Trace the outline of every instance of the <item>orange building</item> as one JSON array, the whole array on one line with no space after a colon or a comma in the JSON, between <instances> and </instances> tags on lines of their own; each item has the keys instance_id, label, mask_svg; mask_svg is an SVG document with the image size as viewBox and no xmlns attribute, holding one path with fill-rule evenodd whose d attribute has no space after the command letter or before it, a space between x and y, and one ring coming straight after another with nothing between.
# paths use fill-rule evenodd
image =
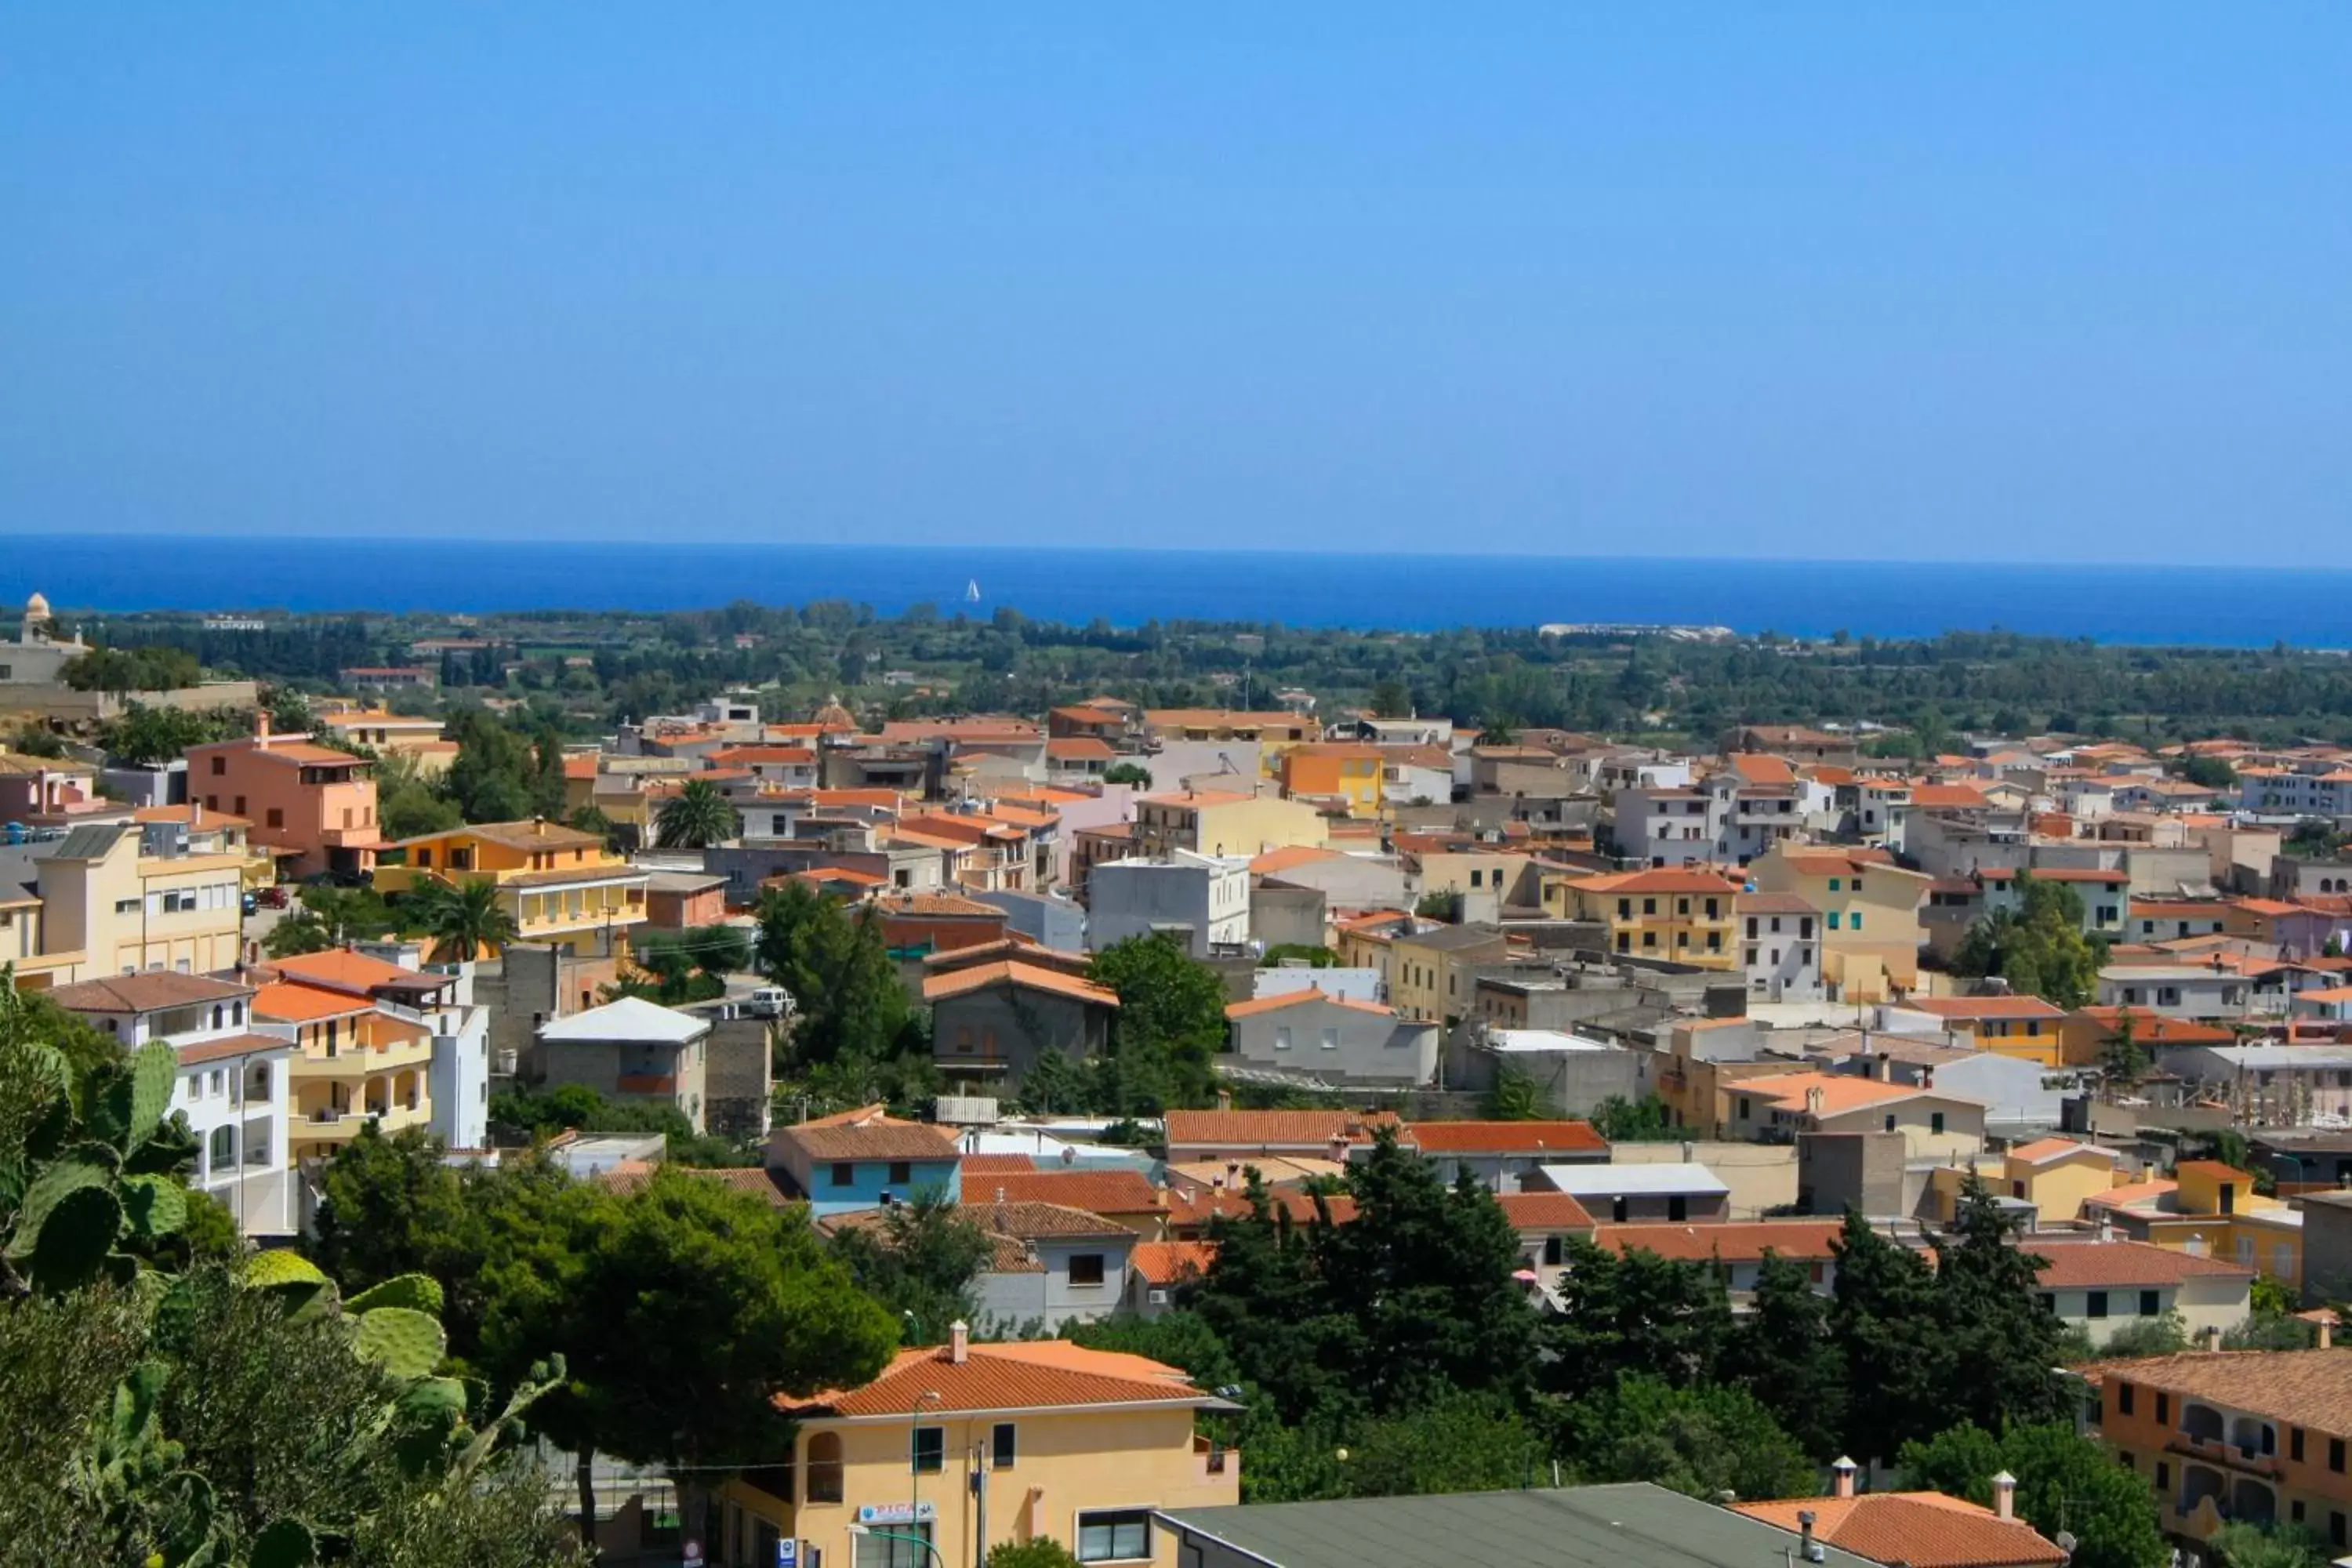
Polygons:
<instances>
[{"instance_id":1,"label":"orange building","mask_svg":"<svg viewBox=\"0 0 2352 1568\"><path fill-rule=\"evenodd\" d=\"M2100 1437L2119 1462L2152 1481L2166 1531L2206 1541L2224 1521L2302 1528L2338 1556L2352 1543L2352 1474L2347 1474L2347 1443L2352 1443L2352 1353L2326 1348L2294 1352L2206 1352L2106 1363L2095 1373Z\"/></svg>"},{"instance_id":2,"label":"orange building","mask_svg":"<svg viewBox=\"0 0 2352 1568\"><path fill-rule=\"evenodd\" d=\"M289 879L327 873L351 879L371 870L382 841L378 828L376 788L370 763L348 752L314 743L308 733L272 734L266 711L258 717L253 736L189 749L189 793L210 811L226 812L250 821L249 844L271 853Z\"/></svg>"}]
</instances>

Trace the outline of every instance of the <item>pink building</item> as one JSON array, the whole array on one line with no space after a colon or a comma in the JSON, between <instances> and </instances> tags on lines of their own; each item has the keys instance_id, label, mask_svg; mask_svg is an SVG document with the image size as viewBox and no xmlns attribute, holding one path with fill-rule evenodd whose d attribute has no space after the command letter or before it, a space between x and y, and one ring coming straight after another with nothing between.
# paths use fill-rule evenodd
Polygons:
<instances>
[{"instance_id":1,"label":"pink building","mask_svg":"<svg viewBox=\"0 0 2352 1568\"><path fill-rule=\"evenodd\" d=\"M0 752L0 821L35 825L110 807L112 804L99 797L93 786L95 769L77 762Z\"/></svg>"},{"instance_id":2,"label":"pink building","mask_svg":"<svg viewBox=\"0 0 2352 1568\"><path fill-rule=\"evenodd\" d=\"M189 794L208 810L227 812L250 821L249 842L270 852L279 860L281 875L298 879L325 873L346 879L372 870L381 840L376 817L376 788L368 762L347 752L313 743L308 734L272 735L264 711L251 737L189 749Z\"/></svg>"}]
</instances>

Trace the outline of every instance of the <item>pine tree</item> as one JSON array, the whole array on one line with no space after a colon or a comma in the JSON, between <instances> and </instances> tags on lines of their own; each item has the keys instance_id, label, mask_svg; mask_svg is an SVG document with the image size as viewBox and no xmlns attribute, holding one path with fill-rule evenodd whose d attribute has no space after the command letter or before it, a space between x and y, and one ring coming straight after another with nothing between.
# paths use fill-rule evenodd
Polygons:
<instances>
[{"instance_id":1,"label":"pine tree","mask_svg":"<svg viewBox=\"0 0 2352 1568\"><path fill-rule=\"evenodd\" d=\"M1849 1210L1835 1248L1837 1275L1829 1323L1844 1366L1847 1399L1845 1451L1859 1460L1891 1459L1906 1441L1925 1436L1949 1422L1939 1404L1948 1387L1949 1353L1941 1335L1936 1282L1922 1258L1881 1237L1858 1211Z\"/></svg>"},{"instance_id":2,"label":"pine tree","mask_svg":"<svg viewBox=\"0 0 2352 1568\"><path fill-rule=\"evenodd\" d=\"M1829 1333L1829 1303L1814 1290L1806 1266L1767 1250L1759 1273L1748 1314L1735 1328L1721 1363L1725 1377L1747 1388L1817 1461L1826 1463L1843 1447L1846 1396L1844 1363Z\"/></svg>"},{"instance_id":3,"label":"pine tree","mask_svg":"<svg viewBox=\"0 0 2352 1568\"><path fill-rule=\"evenodd\" d=\"M2063 1326L2041 1303L2037 1274L2049 1261L2018 1246L2019 1223L2004 1212L1982 1184L1971 1176L1965 1185L1952 1230L1935 1244L1939 1262L1936 1279L1946 1379L1942 1419L1966 1419L1994 1432L2011 1424L2055 1420L2066 1411L2067 1394L2051 1370L2060 1360Z\"/></svg>"}]
</instances>

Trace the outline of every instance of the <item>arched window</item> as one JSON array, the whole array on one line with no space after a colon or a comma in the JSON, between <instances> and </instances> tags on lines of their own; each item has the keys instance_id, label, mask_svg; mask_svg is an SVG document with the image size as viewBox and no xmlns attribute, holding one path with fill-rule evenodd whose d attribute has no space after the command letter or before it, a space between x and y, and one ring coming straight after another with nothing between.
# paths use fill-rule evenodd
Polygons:
<instances>
[{"instance_id":1,"label":"arched window","mask_svg":"<svg viewBox=\"0 0 2352 1568\"><path fill-rule=\"evenodd\" d=\"M808 1447L807 1501L811 1503L839 1503L844 1497L843 1447L839 1434L819 1431L810 1437Z\"/></svg>"},{"instance_id":2,"label":"arched window","mask_svg":"<svg viewBox=\"0 0 2352 1568\"><path fill-rule=\"evenodd\" d=\"M235 1167L234 1129L228 1125L215 1128L210 1136L208 1169L215 1173Z\"/></svg>"}]
</instances>

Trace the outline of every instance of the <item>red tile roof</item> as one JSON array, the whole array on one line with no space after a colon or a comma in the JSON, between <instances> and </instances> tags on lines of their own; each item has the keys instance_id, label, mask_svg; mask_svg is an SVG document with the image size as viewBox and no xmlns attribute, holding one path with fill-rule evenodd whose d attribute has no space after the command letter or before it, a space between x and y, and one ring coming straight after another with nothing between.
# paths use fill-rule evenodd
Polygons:
<instances>
[{"instance_id":1,"label":"red tile roof","mask_svg":"<svg viewBox=\"0 0 2352 1568\"><path fill-rule=\"evenodd\" d=\"M1374 1004L1354 1001L1328 994L1318 987L1311 987L1228 1004L1224 1011L1228 1019L1247 1018L1311 1002L1343 1007L1387 1018L1396 1017L1393 1009Z\"/></svg>"},{"instance_id":2,"label":"red tile roof","mask_svg":"<svg viewBox=\"0 0 2352 1568\"><path fill-rule=\"evenodd\" d=\"M1515 1229L1524 1231L1567 1230L1591 1231L1596 1224L1588 1211L1571 1195L1559 1193L1524 1192L1498 1194L1495 1199Z\"/></svg>"},{"instance_id":3,"label":"red tile roof","mask_svg":"<svg viewBox=\"0 0 2352 1568\"><path fill-rule=\"evenodd\" d=\"M1325 1149L1336 1139L1352 1142L1368 1142L1371 1125L1402 1125L1393 1113L1339 1110L1170 1110L1165 1117L1165 1142L1170 1148L1202 1146L1237 1150Z\"/></svg>"},{"instance_id":4,"label":"red tile roof","mask_svg":"<svg viewBox=\"0 0 2352 1568\"><path fill-rule=\"evenodd\" d=\"M902 1418L925 1394L939 1396L926 1406L939 1413L979 1413L1073 1406L1152 1405L1198 1407L1211 1397L1192 1386L1180 1370L1134 1355L1092 1350L1066 1341L970 1345L965 1361L957 1363L946 1346L902 1351L877 1378L856 1389L824 1391L802 1399L780 1396L776 1405L785 1415L803 1418L895 1415Z\"/></svg>"},{"instance_id":5,"label":"red tile roof","mask_svg":"<svg viewBox=\"0 0 2352 1568\"><path fill-rule=\"evenodd\" d=\"M2044 1289L2090 1289L2176 1285L2193 1278L2252 1279L2255 1270L2215 1258L2192 1256L2185 1252L2126 1239L2109 1241L2058 1241L2034 1236L2023 1244L2028 1251L2050 1260L2037 1277Z\"/></svg>"},{"instance_id":6,"label":"red tile roof","mask_svg":"<svg viewBox=\"0 0 2352 1568\"><path fill-rule=\"evenodd\" d=\"M1908 1009L1950 1019L2056 1019L2065 1017L2065 1010L2040 997L2029 995L1990 995L1986 996L1936 998L1913 998L1901 1005Z\"/></svg>"},{"instance_id":7,"label":"red tile roof","mask_svg":"<svg viewBox=\"0 0 2352 1568\"><path fill-rule=\"evenodd\" d=\"M934 1003L1004 983L1115 1009L1120 1005L1116 993L1070 974L1016 960L951 970L925 977L922 988L924 1001Z\"/></svg>"},{"instance_id":8,"label":"red tile roof","mask_svg":"<svg viewBox=\"0 0 2352 1568\"><path fill-rule=\"evenodd\" d=\"M976 1180L968 1158L964 1169L964 1196L977 1212L999 1194L1006 1202L1057 1205L1104 1215L1142 1213L1157 1209L1160 1192L1137 1170L1068 1170L988 1173L985 1179Z\"/></svg>"},{"instance_id":9,"label":"red tile roof","mask_svg":"<svg viewBox=\"0 0 2352 1568\"><path fill-rule=\"evenodd\" d=\"M1816 1539L1846 1552L1885 1564L1902 1563L1910 1568L2006 1568L2064 1563L2066 1553L2021 1520L2001 1520L1989 1509L1937 1492L1874 1492L1850 1498L1827 1497L1733 1503L1733 1510L1794 1533L1802 1533L1799 1512L1811 1511Z\"/></svg>"},{"instance_id":10,"label":"red tile roof","mask_svg":"<svg viewBox=\"0 0 2352 1568\"><path fill-rule=\"evenodd\" d=\"M1137 1244L1130 1257L1130 1268L1152 1286L1165 1287L1204 1275L1215 1258L1215 1246L1204 1241L1150 1241Z\"/></svg>"},{"instance_id":11,"label":"red tile roof","mask_svg":"<svg viewBox=\"0 0 2352 1568\"><path fill-rule=\"evenodd\" d=\"M1427 1155L1496 1153L1527 1154L1605 1152L1610 1145L1588 1122L1577 1121L1468 1121L1412 1122L1406 1139Z\"/></svg>"},{"instance_id":12,"label":"red tile roof","mask_svg":"<svg viewBox=\"0 0 2352 1568\"><path fill-rule=\"evenodd\" d=\"M2352 1434L2352 1352L2334 1349L2280 1352L2200 1352L2096 1363L2085 1371L2100 1384L2117 1379L2180 1394L2199 1395L2237 1409L2336 1435Z\"/></svg>"},{"instance_id":13,"label":"red tile roof","mask_svg":"<svg viewBox=\"0 0 2352 1568\"><path fill-rule=\"evenodd\" d=\"M1598 1225L1591 1238L1596 1246L1616 1254L1644 1250L1664 1258L1689 1261L1753 1262L1760 1259L1766 1249L1801 1262L1833 1257L1832 1244L1843 1229L1842 1220L1787 1219L1710 1224L1634 1223Z\"/></svg>"}]
</instances>

